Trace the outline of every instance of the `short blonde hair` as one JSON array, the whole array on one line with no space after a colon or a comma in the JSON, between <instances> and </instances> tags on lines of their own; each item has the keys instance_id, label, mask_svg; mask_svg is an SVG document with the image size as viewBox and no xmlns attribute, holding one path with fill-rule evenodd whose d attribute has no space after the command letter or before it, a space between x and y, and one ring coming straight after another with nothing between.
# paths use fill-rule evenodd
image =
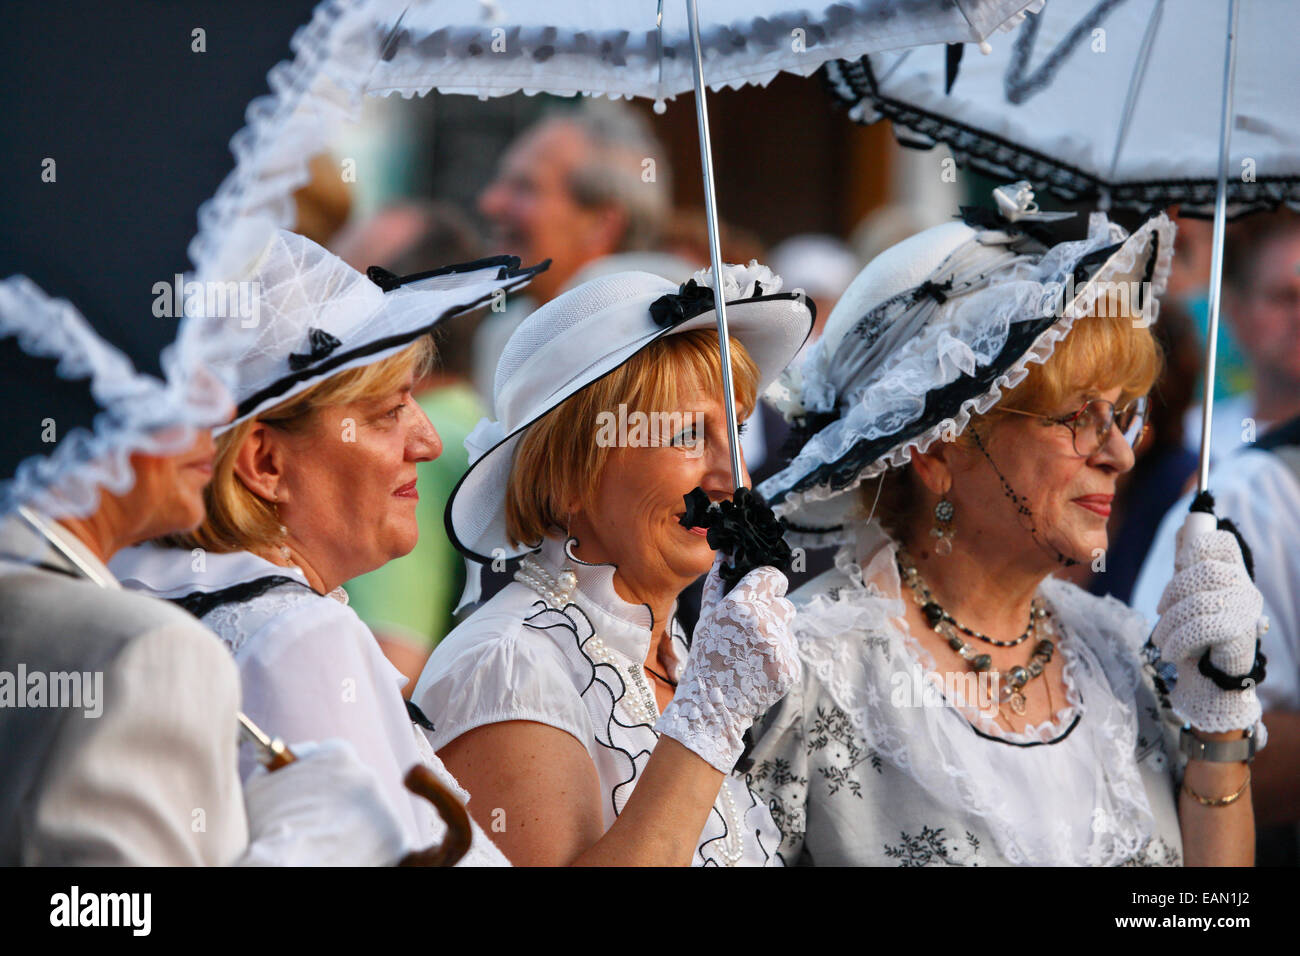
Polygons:
<instances>
[{"instance_id":1,"label":"short blonde hair","mask_svg":"<svg viewBox=\"0 0 1300 956\"><path fill-rule=\"evenodd\" d=\"M591 506L611 449L595 440L601 413L615 413L621 403L631 412L671 411L679 408L679 393L685 382L721 392L721 359L716 331L694 330L662 337L639 352L619 368L576 393L527 430L515 450L506 495L507 531L513 545L534 544L549 533L565 531L567 520L565 502L577 498L585 509ZM741 419L748 417L756 406L759 370L743 346L733 336L730 349L735 397L741 407Z\"/></svg>"},{"instance_id":2,"label":"short blonde hair","mask_svg":"<svg viewBox=\"0 0 1300 956\"><path fill-rule=\"evenodd\" d=\"M1105 391L1119 386L1121 393L1116 407L1152 391L1163 370L1165 356L1151 329L1136 316L1128 314L1099 315L1092 313L1079 317L1066 337L1058 343L1046 363L1030 363L1025 380L1005 394L1000 402L983 415L975 415L956 441L973 448L972 427L984 438L991 427L1012 416L1007 410L1027 411L1042 414L1054 413L1074 394L1088 390ZM863 483L859 494L863 517L875 511L883 526L896 537L916 518L919 496L909 465Z\"/></svg>"},{"instance_id":3,"label":"short blonde hair","mask_svg":"<svg viewBox=\"0 0 1300 956\"><path fill-rule=\"evenodd\" d=\"M303 432L317 413L325 408L380 397L394 392L413 377L417 381L431 371L436 355L432 339L427 334L403 351L375 363L337 373L280 404L231 428L217 438L212 478L204 492L206 516L202 524L192 532L163 539L167 545L189 549L202 548L215 554L270 547L278 543L280 520L275 507L248 489L233 469L238 452L258 421L288 432Z\"/></svg>"}]
</instances>

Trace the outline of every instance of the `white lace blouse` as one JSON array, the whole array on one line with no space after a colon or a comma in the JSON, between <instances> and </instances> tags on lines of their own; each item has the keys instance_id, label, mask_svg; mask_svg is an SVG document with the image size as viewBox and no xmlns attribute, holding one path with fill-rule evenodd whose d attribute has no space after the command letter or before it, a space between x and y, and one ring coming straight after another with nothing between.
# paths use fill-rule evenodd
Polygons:
<instances>
[{"instance_id":1,"label":"white lace blouse","mask_svg":"<svg viewBox=\"0 0 1300 956\"><path fill-rule=\"evenodd\" d=\"M201 620L228 645L240 672L244 710L257 725L288 742L340 738L348 740L363 761L374 769L407 836L408 849L426 848L442 841L447 828L429 802L405 789L402 782L410 767L421 761L462 801L470 800L434 753L423 733L411 721L400 693L407 679L385 658L372 633L349 607L341 589L326 597L313 592L299 569L279 567L251 553L205 554L197 567L190 552L143 546L119 552L110 565L125 586L171 600L198 592L207 594L275 576L292 579L257 596L217 606ZM475 823L471 847L459 865L509 865L507 859ZM251 748L243 747L240 754L241 777L246 780L257 766Z\"/></svg>"},{"instance_id":2,"label":"white lace blouse","mask_svg":"<svg viewBox=\"0 0 1300 956\"><path fill-rule=\"evenodd\" d=\"M536 721L567 732L585 747L595 766L601 787L605 829L611 826L626 804L659 738L653 727L659 715L658 703L642 668L651 645L653 620L649 607L626 603L613 588L614 566L588 564L566 555L562 542L548 538L534 558L553 580L565 565L576 572L577 586L569 603L556 609L537 591L516 579L440 642L420 678L411 699L432 718L436 729L429 736L436 751L475 727L512 720ZM776 852L781 837L764 802L759 801L739 775L727 776L693 855L693 865L781 865ZM688 653L679 625L671 620L678 674Z\"/></svg>"},{"instance_id":3,"label":"white lace blouse","mask_svg":"<svg viewBox=\"0 0 1300 956\"><path fill-rule=\"evenodd\" d=\"M1142 617L1111 598L1099 599L1066 582L1048 578L1038 591L1053 615L1068 699L1052 720L1015 735L996 726L994 708L960 707L926 679L935 671L933 657L908 633L894 544L875 522L860 528L857 545L842 549L832 569L793 595L804 680L756 726L750 783L770 804L784 835L782 851L787 862L816 865L1179 865L1182 851L1177 815L1172 726L1163 720L1139 653L1149 631Z\"/></svg>"}]
</instances>

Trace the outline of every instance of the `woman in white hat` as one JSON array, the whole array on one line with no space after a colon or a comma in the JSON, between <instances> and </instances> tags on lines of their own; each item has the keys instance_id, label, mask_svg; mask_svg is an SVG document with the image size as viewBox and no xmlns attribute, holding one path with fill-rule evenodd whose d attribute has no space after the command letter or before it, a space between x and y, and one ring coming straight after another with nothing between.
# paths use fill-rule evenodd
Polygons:
<instances>
[{"instance_id":1,"label":"woman in white hat","mask_svg":"<svg viewBox=\"0 0 1300 956\"><path fill-rule=\"evenodd\" d=\"M217 439L212 481L206 492L207 518L193 534L123 552L112 565L124 584L178 602L224 639L239 668L247 714L256 722L289 739L324 736L345 738L379 777L410 851L441 842L447 830L431 805L402 787L410 767L423 762L462 800L467 799L430 750L400 694L405 680L383 655L370 631L347 606L343 583L410 551L417 539L415 464L437 457L441 449L436 431L410 395L433 355L430 333L441 319L484 305L526 284L537 269L520 270L517 258L499 257L402 278L372 268L369 279L303 236L279 230L245 278L257 288L257 333L228 363L234 378L235 420ZM475 831L466 864L502 864L506 861L482 832ZM240 765L246 777L254 769L251 756Z\"/></svg>"},{"instance_id":2,"label":"woman in white hat","mask_svg":"<svg viewBox=\"0 0 1300 956\"><path fill-rule=\"evenodd\" d=\"M1204 513L1190 517L1178 566L1144 660L1149 624L1117 602L1092 596L1052 575L1075 562L1104 570L1108 514L1119 476L1131 468L1160 354L1149 329L1169 270L1174 226L1160 215L1129 235L1098 214L1082 240L1056 243L1027 185L996 190L1000 211L964 210L966 220L928 230L879 255L848 289L798 375L786 377L785 408L807 439L789 466L759 489L810 545L841 544L835 567L794 595L804 680L759 726L750 781L772 804L784 831L786 858L812 864L939 865L1250 864L1253 843L1248 760L1263 737L1253 683L1263 674L1255 655L1261 604L1235 539Z\"/></svg>"},{"instance_id":3,"label":"woman in white hat","mask_svg":"<svg viewBox=\"0 0 1300 956\"><path fill-rule=\"evenodd\" d=\"M484 564L526 554L516 578L435 648L412 697L435 721L430 737L449 769L475 794L469 809L516 864L758 865L775 863L779 835L764 804L732 773L753 717L781 696L796 674L783 575L773 567L754 568L725 596L715 566L690 648L673 612L678 594L713 565L715 556L701 532L683 527L684 497L698 486L715 502L733 494L711 281L706 272L681 287L645 272L604 275L561 295L526 319L510 340L496 370L495 421L483 421L467 442L472 462L446 509L448 532L466 555ZM738 419L752 412L757 395L795 355L813 325L809 307L764 266L728 267L725 282Z\"/></svg>"},{"instance_id":4,"label":"woman in white hat","mask_svg":"<svg viewBox=\"0 0 1300 956\"><path fill-rule=\"evenodd\" d=\"M402 835L374 774L340 741L294 745L298 760L272 774L258 773L241 788L235 747L240 688L235 668L216 636L171 604L125 591L105 564L122 548L156 535L193 529L200 521L213 455L211 427L230 417L228 392L202 365L202 323L186 320L178 343L163 354L169 384L136 373L129 359L100 338L69 303L48 299L29 281L17 276L0 283L0 380L9 426L0 442L0 741L0 865L392 864L402 855Z\"/></svg>"}]
</instances>

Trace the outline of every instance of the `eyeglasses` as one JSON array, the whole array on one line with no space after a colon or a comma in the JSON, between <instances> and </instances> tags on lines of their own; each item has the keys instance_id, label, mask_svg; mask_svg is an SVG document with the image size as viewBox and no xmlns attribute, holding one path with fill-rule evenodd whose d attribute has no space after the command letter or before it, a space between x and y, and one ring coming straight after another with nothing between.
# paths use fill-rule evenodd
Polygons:
<instances>
[{"instance_id":1,"label":"eyeglasses","mask_svg":"<svg viewBox=\"0 0 1300 956\"><path fill-rule=\"evenodd\" d=\"M1149 400L1146 395L1133 400L1121 409L1117 410L1112 402L1102 399L1091 399L1077 411L1065 417L1057 417L1013 409L1001 409L1007 412L1043 419L1051 423L1063 425L1070 429L1076 454L1085 458L1090 457L1105 445L1113 427L1118 426L1123 437L1130 447L1136 451L1146 430Z\"/></svg>"}]
</instances>

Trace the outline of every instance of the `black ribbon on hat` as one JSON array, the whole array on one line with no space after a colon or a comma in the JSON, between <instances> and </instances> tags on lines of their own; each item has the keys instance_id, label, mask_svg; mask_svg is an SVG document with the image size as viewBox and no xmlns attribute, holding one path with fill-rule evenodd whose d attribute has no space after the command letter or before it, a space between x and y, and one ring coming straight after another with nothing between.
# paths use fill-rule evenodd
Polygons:
<instances>
[{"instance_id":1,"label":"black ribbon on hat","mask_svg":"<svg viewBox=\"0 0 1300 956\"><path fill-rule=\"evenodd\" d=\"M710 286L702 286L692 278L680 287L678 292L663 295L649 306L650 314L658 326L665 328L672 328L688 320L715 308L714 289Z\"/></svg>"},{"instance_id":2,"label":"black ribbon on hat","mask_svg":"<svg viewBox=\"0 0 1300 956\"><path fill-rule=\"evenodd\" d=\"M1049 248L1064 240L1059 228L1055 230L1043 223L1025 219L1012 220L1005 217L999 209L983 206L959 206L959 219L972 228L1016 233L1026 236Z\"/></svg>"},{"instance_id":3,"label":"black ribbon on hat","mask_svg":"<svg viewBox=\"0 0 1300 956\"><path fill-rule=\"evenodd\" d=\"M308 329L309 347L308 353L291 353L287 361L292 371L299 371L308 367L327 357L342 344L340 340L321 329L312 327Z\"/></svg>"}]
</instances>

